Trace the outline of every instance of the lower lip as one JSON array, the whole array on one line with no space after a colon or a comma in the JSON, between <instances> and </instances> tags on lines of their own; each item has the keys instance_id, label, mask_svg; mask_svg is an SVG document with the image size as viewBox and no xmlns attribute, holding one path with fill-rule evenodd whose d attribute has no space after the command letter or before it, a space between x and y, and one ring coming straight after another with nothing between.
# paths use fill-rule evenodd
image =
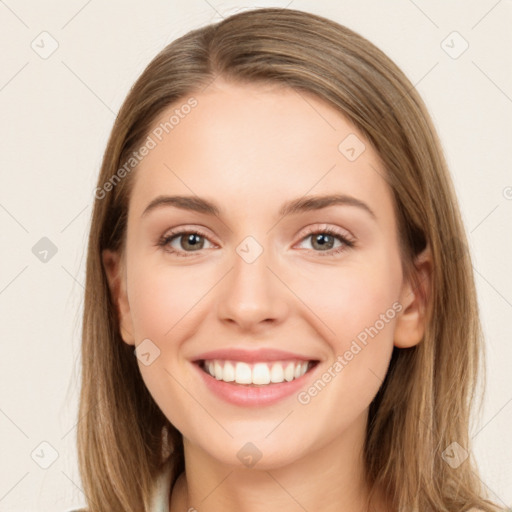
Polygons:
<instances>
[{"instance_id":1,"label":"lower lip","mask_svg":"<svg viewBox=\"0 0 512 512\"><path fill-rule=\"evenodd\" d=\"M251 386L225 382L221 380L218 380L207 373L197 364L192 363L209 389L220 398L230 403L241 406L261 406L270 405L275 403L298 392L319 366L318 362L315 366L300 377L290 382L285 382L260 386Z\"/></svg>"}]
</instances>

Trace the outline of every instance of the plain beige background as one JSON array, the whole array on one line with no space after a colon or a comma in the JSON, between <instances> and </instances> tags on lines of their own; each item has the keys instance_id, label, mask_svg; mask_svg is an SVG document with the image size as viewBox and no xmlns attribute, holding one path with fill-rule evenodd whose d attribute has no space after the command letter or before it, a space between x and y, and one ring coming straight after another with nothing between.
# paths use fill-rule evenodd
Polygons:
<instances>
[{"instance_id":1,"label":"plain beige background","mask_svg":"<svg viewBox=\"0 0 512 512\"><path fill-rule=\"evenodd\" d=\"M481 418L476 418L472 431L475 456L492 499L510 507L512 502L512 384L509 370L512 360L512 273L510 269L512 204L512 30L512 4L510 0L451 1L402 0L392 1L299 1L240 3L205 0L147 2L83 0L41 2L8 0L0 2L0 43L2 47L0 73L1 148L0 228L1 238L0 292L1 336L0 411L0 510L4 512L31 511L60 512L84 504L77 464L75 443L80 366L79 355L86 240L96 179L107 139L117 111L130 86L158 51L188 30L216 21L243 8L278 6L310 11L335 20L364 35L396 61L422 95L432 115L447 155L469 237L487 345L488 368L487 389Z\"/></svg>"}]
</instances>

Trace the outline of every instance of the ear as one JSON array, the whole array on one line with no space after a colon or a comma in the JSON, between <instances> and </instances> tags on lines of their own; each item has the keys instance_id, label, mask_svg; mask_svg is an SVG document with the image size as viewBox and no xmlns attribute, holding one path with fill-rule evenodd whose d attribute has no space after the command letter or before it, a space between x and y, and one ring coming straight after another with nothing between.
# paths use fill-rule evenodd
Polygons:
<instances>
[{"instance_id":1,"label":"ear","mask_svg":"<svg viewBox=\"0 0 512 512\"><path fill-rule=\"evenodd\" d=\"M115 306L118 318L121 336L124 342L130 345L134 345L133 327L131 319L130 310L126 288L126 276L123 257L118 253L110 250L104 250L102 254L103 265L106 273L112 299Z\"/></svg>"},{"instance_id":2,"label":"ear","mask_svg":"<svg viewBox=\"0 0 512 512\"><path fill-rule=\"evenodd\" d=\"M394 346L401 348L408 348L418 344L422 339L424 335L428 319L427 317L428 305L431 296L432 278L432 260L430 248L428 245L415 259L413 267L413 271L414 275L408 280L404 281L400 295L400 302L403 307L397 318L394 337Z\"/></svg>"}]
</instances>

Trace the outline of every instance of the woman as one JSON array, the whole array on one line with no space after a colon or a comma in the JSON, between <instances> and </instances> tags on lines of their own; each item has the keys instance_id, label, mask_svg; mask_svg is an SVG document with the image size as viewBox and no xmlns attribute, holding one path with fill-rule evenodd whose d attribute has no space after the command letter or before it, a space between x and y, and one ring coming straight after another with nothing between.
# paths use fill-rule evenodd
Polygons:
<instances>
[{"instance_id":1,"label":"woman","mask_svg":"<svg viewBox=\"0 0 512 512\"><path fill-rule=\"evenodd\" d=\"M391 60L364 38L330 20L305 12L269 8L245 12L189 33L170 44L149 64L130 92L119 113L106 150L99 179L89 241L82 350L83 367L78 440L80 469L90 512L158 510L246 510L459 511L500 509L485 497L470 453L468 426L482 342L471 263L456 198L439 143L425 106L409 81Z\"/></svg>"}]
</instances>

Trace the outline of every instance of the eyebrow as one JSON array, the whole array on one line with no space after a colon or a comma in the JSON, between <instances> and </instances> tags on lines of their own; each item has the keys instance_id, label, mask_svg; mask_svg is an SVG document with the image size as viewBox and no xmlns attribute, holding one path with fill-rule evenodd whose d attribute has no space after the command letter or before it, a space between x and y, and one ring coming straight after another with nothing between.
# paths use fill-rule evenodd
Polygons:
<instances>
[{"instance_id":1,"label":"eyebrow","mask_svg":"<svg viewBox=\"0 0 512 512\"><path fill-rule=\"evenodd\" d=\"M343 194L330 194L332 195L312 196L307 196L285 202L281 207L279 211L279 216L284 217L293 214L302 212L319 210L334 205L345 205L359 208L366 212L376 221L376 216L372 209L364 202L352 196ZM174 207L209 215L217 216L221 216L221 209L211 202L203 198L196 196L175 196L158 196L149 203L143 212L141 216L145 216L154 210L164 207Z\"/></svg>"}]
</instances>

